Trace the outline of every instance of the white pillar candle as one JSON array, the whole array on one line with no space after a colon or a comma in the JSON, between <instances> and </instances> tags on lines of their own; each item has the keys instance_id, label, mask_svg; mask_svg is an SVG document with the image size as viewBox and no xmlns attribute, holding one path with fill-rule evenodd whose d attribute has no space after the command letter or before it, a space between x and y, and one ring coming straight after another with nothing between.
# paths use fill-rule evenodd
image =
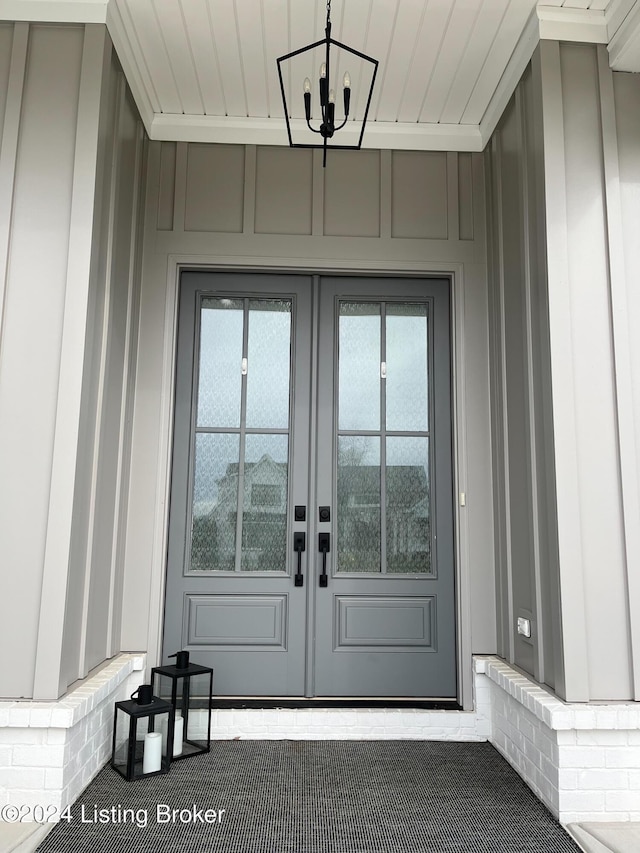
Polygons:
<instances>
[{"instance_id":1,"label":"white pillar candle","mask_svg":"<svg viewBox=\"0 0 640 853\"><path fill-rule=\"evenodd\" d=\"M162 736L161 732L150 732L145 735L144 742L143 765L143 774L161 771L162 755Z\"/></svg>"},{"instance_id":2,"label":"white pillar candle","mask_svg":"<svg viewBox=\"0 0 640 853\"><path fill-rule=\"evenodd\" d=\"M182 754L183 748L184 720L180 712L177 712L175 718L174 736L173 745L173 757L178 756Z\"/></svg>"}]
</instances>

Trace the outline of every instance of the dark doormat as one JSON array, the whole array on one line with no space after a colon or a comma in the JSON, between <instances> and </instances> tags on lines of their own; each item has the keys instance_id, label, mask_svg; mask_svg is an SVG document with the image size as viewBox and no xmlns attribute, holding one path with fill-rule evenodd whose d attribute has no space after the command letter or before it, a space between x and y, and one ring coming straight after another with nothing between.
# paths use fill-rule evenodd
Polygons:
<instances>
[{"instance_id":1,"label":"dark doormat","mask_svg":"<svg viewBox=\"0 0 640 853\"><path fill-rule=\"evenodd\" d=\"M38 853L152 853L207 853L450 853L579 853L579 848L491 744L409 741L219 741L212 744L211 753L175 763L167 775L126 783L110 766L101 771L71 810L72 820L58 824L38 848Z\"/></svg>"}]
</instances>

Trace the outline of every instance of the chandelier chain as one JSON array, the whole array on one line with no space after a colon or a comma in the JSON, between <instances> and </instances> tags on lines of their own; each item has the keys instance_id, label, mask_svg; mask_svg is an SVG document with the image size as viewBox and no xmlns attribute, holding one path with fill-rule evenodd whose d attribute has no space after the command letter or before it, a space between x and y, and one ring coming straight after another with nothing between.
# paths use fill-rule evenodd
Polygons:
<instances>
[{"instance_id":1,"label":"chandelier chain","mask_svg":"<svg viewBox=\"0 0 640 853\"><path fill-rule=\"evenodd\" d=\"M330 18L331 6L331 0L327 0L326 8L327 14L327 20L328 22Z\"/></svg>"}]
</instances>

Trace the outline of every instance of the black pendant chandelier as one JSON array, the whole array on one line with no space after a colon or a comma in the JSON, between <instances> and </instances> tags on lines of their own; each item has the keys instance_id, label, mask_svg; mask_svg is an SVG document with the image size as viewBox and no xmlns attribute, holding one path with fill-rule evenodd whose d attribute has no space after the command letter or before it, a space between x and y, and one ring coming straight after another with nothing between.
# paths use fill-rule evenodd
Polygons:
<instances>
[{"instance_id":1,"label":"black pendant chandelier","mask_svg":"<svg viewBox=\"0 0 640 853\"><path fill-rule=\"evenodd\" d=\"M289 145L294 148L310 148L323 149L323 166L326 166L327 147L360 150L378 68L378 61L350 47L331 38L331 0L327 0L327 9L325 38L280 57L277 60L279 78L289 141ZM312 111L312 88L310 78L306 77L303 84L304 112L307 128L322 138L322 142L315 144L308 142L293 142L290 112L287 102L283 73L283 64L305 53L312 51L325 45L325 53L319 71L319 97L321 114L317 128L313 126ZM336 119L336 100L335 91L331 85L333 69L330 54L331 45L340 48L372 66L372 73L358 140L357 144L328 144L335 134L345 128L350 117L351 97L351 76L347 70L343 77L343 114Z\"/></svg>"}]
</instances>

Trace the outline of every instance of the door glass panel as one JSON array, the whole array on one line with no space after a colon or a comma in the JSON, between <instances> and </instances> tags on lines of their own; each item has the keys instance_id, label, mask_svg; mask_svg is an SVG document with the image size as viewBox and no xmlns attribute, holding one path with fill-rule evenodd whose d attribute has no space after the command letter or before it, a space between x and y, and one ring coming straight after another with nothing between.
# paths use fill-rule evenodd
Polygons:
<instances>
[{"instance_id":1,"label":"door glass panel","mask_svg":"<svg viewBox=\"0 0 640 853\"><path fill-rule=\"evenodd\" d=\"M242 530L241 569L245 571L285 571L288 492L288 436L281 434L250 434L246 436Z\"/></svg>"},{"instance_id":2,"label":"door glass panel","mask_svg":"<svg viewBox=\"0 0 640 853\"><path fill-rule=\"evenodd\" d=\"M205 297L201 302L197 413L192 504L190 571L286 571L286 544L288 489L288 435L290 399L292 299L232 299Z\"/></svg>"},{"instance_id":3,"label":"door glass panel","mask_svg":"<svg viewBox=\"0 0 640 853\"><path fill-rule=\"evenodd\" d=\"M428 405L429 381L428 346L428 302L366 302L339 302L337 485L337 548L336 572L408 573L431 573Z\"/></svg>"},{"instance_id":4,"label":"door glass panel","mask_svg":"<svg viewBox=\"0 0 640 853\"><path fill-rule=\"evenodd\" d=\"M276 428L284 429L288 427L289 417L291 340L291 300L264 300L251 299L249 303L247 397L246 424L248 428Z\"/></svg>"},{"instance_id":5,"label":"door glass panel","mask_svg":"<svg viewBox=\"0 0 640 853\"><path fill-rule=\"evenodd\" d=\"M234 570L235 565L236 522L239 460L239 434L211 433L198 433L195 440L195 464L192 515L192 527L190 571Z\"/></svg>"},{"instance_id":6,"label":"door glass panel","mask_svg":"<svg viewBox=\"0 0 640 853\"><path fill-rule=\"evenodd\" d=\"M379 572L381 568L381 512L380 439L376 436L348 436L338 437L337 516L337 572Z\"/></svg>"},{"instance_id":7,"label":"door glass panel","mask_svg":"<svg viewBox=\"0 0 640 853\"><path fill-rule=\"evenodd\" d=\"M198 427L239 427L241 406L241 370L243 339L243 301L239 299L205 298L202 303L200 334L200 358L198 388L197 423Z\"/></svg>"},{"instance_id":8,"label":"door glass panel","mask_svg":"<svg viewBox=\"0 0 640 853\"><path fill-rule=\"evenodd\" d=\"M380 426L380 375L381 347L380 304L363 302L340 302L339 314L339 430L378 430Z\"/></svg>"},{"instance_id":9,"label":"door glass panel","mask_svg":"<svg viewBox=\"0 0 640 853\"><path fill-rule=\"evenodd\" d=\"M386 307L386 428L390 431L427 431L428 422L427 305L418 303L388 303Z\"/></svg>"},{"instance_id":10,"label":"door glass panel","mask_svg":"<svg viewBox=\"0 0 640 853\"><path fill-rule=\"evenodd\" d=\"M431 539L429 473L429 439L425 437L387 437L386 442L386 540L387 573L431 573Z\"/></svg>"}]
</instances>

